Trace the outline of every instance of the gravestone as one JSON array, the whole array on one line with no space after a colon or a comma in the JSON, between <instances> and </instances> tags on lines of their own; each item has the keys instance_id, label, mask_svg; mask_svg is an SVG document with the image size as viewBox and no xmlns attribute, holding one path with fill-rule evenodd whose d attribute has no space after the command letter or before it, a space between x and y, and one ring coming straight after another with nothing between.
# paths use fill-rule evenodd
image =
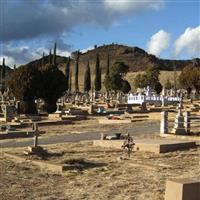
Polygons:
<instances>
[{"instance_id":1,"label":"gravestone","mask_svg":"<svg viewBox=\"0 0 200 200\"><path fill-rule=\"evenodd\" d=\"M200 182L197 177L196 179L177 179L169 180L166 182L165 199L166 200L199 200L200 198Z\"/></svg>"},{"instance_id":2,"label":"gravestone","mask_svg":"<svg viewBox=\"0 0 200 200\"><path fill-rule=\"evenodd\" d=\"M6 121L11 121L14 117L15 111L15 109L16 111L15 106L7 105L2 105L2 111L3 109L4 119L5 117Z\"/></svg>"},{"instance_id":3,"label":"gravestone","mask_svg":"<svg viewBox=\"0 0 200 200\"><path fill-rule=\"evenodd\" d=\"M174 127L172 131L172 133L176 134L177 135L184 135L186 134L184 126L184 118L181 108L180 110L179 108L178 113L175 118Z\"/></svg>"},{"instance_id":4,"label":"gravestone","mask_svg":"<svg viewBox=\"0 0 200 200\"><path fill-rule=\"evenodd\" d=\"M163 111L162 113L161 111L161 117L160 130L160 134L167 134L168 132L168 112L167 111Z\"/></svg>"}]
</instances>

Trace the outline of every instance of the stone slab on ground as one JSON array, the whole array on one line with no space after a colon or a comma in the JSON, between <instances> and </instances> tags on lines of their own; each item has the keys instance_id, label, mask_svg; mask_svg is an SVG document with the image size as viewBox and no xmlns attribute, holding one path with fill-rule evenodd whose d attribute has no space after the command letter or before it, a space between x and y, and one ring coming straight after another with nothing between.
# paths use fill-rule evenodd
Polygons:
<instances>
[{"instance_id":1,"label":"stone slab on ground","mask_svg":"<svg viewBox=\"0 0 200 200\"><path fill-rule=\"evenodd\" d=\"M192 148L194 148L196 147L196 143L192 141L181 141L163 140L144 139L140 140L134 140L135 143L134 148L135 151L141 151L157 153L165 153L180 150ZM124 140L94 140L93 143L94 146L98 146L112 148L116 148L121 149L124 142Z\"/></svg>"},{"instance_id":2,"label":"stone slab on ground","mask_svg":"<svg viewBox=\"0 0 200 200\"><path fill-rule=\"evenodd\" d=\"M9 153L4 153L4 156L14 161L15 162L29 162L39 167L44 170L51 171L58 173L61 173L67 170L73 170L74 168L74 166L65 164L57 164L41 161L36 160L32 160L25 158L21 156L14 155Z\"/></svg>"},{"instance_id":3,"label":"stone slab on ground","mask_svg":"<svg viewBox=\"0 0 200 200\"><path fill-rule=\"evenodd\" d=\"M98 120L99 122L99 124L118 124L131 123L132 122L131 119L112 119L102 118Z\"/></svg>"},{"instance_id":4,"label":"stone slab on ground","mask_svg":"<svg viewBox=\"0 0 200 200\"><path fill-rule=\"evenodd\" d=\"M160 138L161 137L173 139L183 140L192 141L199 141L200 143L200 136L185 135L181 135L167 134L160 134Z\"/></svg>"},{"instance_id":5,"label":"stone slab on ground","mask_svg":"<svg viewBox=\"0 0 200 200\"><path fill-rule=\"evenodd\" d=\"M200 198L200 177L193 179L178 179L168 180L166 183L165 200L199 200Z\"/></svg>"},{"instance_id":6,"label":"stone slab on ground","mask_svg":"<svg viewBox=\"0 0 200 200\"><path fill-rule=\"evenodd\" d=\"M8 131L6 132L1 132L0 135L0 139L5 139L18 138L33 137L34 133L34 131Z\"/></svg>"}]
</instances>

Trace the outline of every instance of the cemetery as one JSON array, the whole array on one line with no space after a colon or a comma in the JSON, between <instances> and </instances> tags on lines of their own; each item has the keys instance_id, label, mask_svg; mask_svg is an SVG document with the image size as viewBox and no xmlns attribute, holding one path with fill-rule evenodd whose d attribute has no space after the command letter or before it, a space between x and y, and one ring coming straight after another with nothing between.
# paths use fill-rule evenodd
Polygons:
<instances>
[{"instance_id":1,"label":"cemetery","mask_svg":"<svg viewBox=\"0 0 200 200\"><path fill-rule=\"evenodd\" d=\"M200 102L199 97L194 97L187 98L187 94L179 93L173 88L167 90L160 84L157 70L157 82L151 85L151 79L155 76L154 69L150 68L151 76L147 86L140 88L140 92L132 91L129 83L124 77L129 67L122 62L116 61L106 73L104 83L105 91L100 87L102 86L98 53L97 55L95 81L91 83L88 63L84 80L84 91L79 91L78 76L76 72L74 76L74 92L70 88L69 70L70 58L67 60L65 74L59 69L56 63L56 44L55 44L53 57L50 51L48 63L44 64L44 56L42 61L43 65L37 68L30 65L21 66L13 71L9 84L5 85L4 78L1 74L0 130L0 140L1 152L0 157L1 173L0 194L4 193L8 200L19 194L19 199L37 199L41 196L47 199L94 199L96 195L100 196L104 199L113 199L113 195L116 199L167 200L197 200L200 195L200 169L199 165L200 147ZM78 71L79 54L78 52L74 67ZM24 77L25 83L20 81ZM24 191L20 192L23 185ZM2 66L5 67L5 59Z\"/></svg>"}]
</instances>

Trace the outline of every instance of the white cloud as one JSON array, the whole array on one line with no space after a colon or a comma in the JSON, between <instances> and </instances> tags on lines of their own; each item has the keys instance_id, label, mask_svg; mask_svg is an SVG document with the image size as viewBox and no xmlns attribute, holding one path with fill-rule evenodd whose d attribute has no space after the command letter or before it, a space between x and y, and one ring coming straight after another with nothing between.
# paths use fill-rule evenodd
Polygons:
<instances>
[{"instance_id":1,"label":"white cloud","mask_svg":"<svg viewBox=\"0 0 200 200\"><path fill-rule=\"evenodd\" d=\"M195 56L199 57L200 55L200 26L199 26L195 28L188 27L183 34L180 35L175 42L174 47L174 56L178 56L184 51L185 51L191 56Z\"/></svg>"},{"instance_id":2,"label":"white cloud","mask_svg":"<svg viewBox=\"0 0 200 200\"><path fill-rule=\"evenodd\" d=\"M155 1L149 0L143 0L139 1L129 0L104 0L105 5L107 6L113 11L121 13L134 12L150 9L157 10L161 9L164 5L164 1L162 0L153 0Z\"/></svg>"},{"instance_id":3,"label":"white cloud","mask_svg":"<svg viewBox=\"0 0 200 200\"><path fill-rule=\"evenodd\" d=\"M93 50L94 48L94 46L88 46L90 47L80 50L81 53L85 53L90 50Z\"/></svg>"},{"instance_id":4,"label":"white cloud","mask_svg":"<svg viewBox=\"0 0 200 200\"><path fill-rule=\"evenodd\" d=\"M151 36L150 40L147 45L148 51L150 53L157 56L160 56L161 52L168 48L169 46L170 38L170 34L166 32L163 30L159 30L159 31L152 36Z\"/></svg>"},{"instance_id":5,"label":"white cloud","mask_svg":"<svg viewBox=\"0 0 200 200\"><path fill-rule=\"evenodd\" d=\"M48 55L49 53L49 49L45 47L39 47L35 49L34 49L29 46L20 46L14 47L10 45L4 45L3 49L4 49L3 53L4 54L0 55L0 59L1 63L4 57L5 59L5 64L10 67L12 68L15 64L16 66L26 64L34 60L39 59L42 57L44 51L45 55ZM58 48L57 51L57 55L63 56L67 56L66 57L71 55L71 52L70 52L66 50L62 50Z\"/></svg>"}]
</instances>

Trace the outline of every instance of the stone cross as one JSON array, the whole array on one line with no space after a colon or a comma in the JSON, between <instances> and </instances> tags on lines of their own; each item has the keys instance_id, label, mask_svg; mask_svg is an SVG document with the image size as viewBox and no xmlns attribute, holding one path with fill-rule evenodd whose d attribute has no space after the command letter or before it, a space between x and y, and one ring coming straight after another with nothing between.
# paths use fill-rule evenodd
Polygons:
<instances>
[{"instance_id":1,"label":"stone cross","mask_svg":"<svg viewBox=\"0 0 200 200\"><path fill-rule=\"evenodd\" d=\"M38 124L36 123L33 124L34 136L34 147L37 147L38 145L38 134L39 136Z\"/></svg>"}]
</instances>

